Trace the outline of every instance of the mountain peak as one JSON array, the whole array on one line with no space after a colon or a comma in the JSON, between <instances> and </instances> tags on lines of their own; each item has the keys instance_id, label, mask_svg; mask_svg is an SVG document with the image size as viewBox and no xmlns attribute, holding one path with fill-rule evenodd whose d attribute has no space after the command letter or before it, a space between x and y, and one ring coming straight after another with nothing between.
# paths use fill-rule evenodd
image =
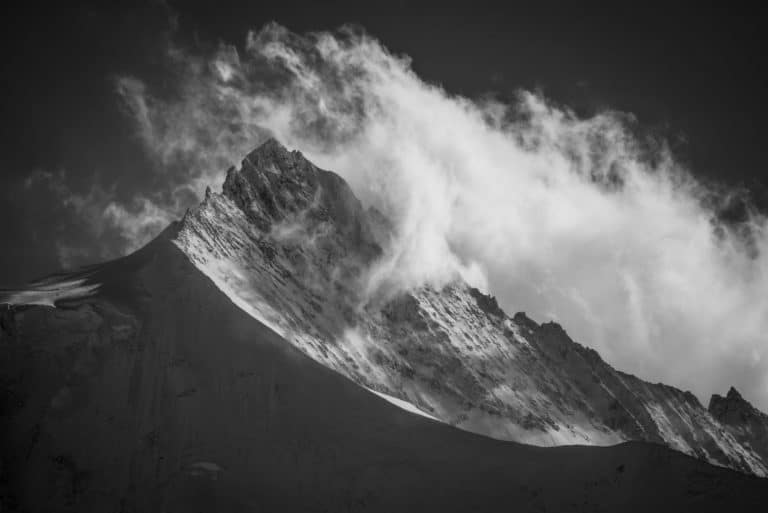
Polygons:
<instances>
[{"instance_id":1,"label":"mountain peak","mask_svg":"<svg viewBox=\"0 0 768 513\"><path fill-rule=\"evenodd\" d=\"M287 148L282 144L274 137L270 136L260 145L253 151L257 151L263 149L270 149L268 148L276 149L284 151L287 151Z\"/></svg>"},{"instance_id":2,"label":"mountain peak","mask_svg":"<svg viewBox=\"0 0 768 513\"><path fill-rule=\"evenodd\" d=\"M261 232L269 232L277 226L300 228L306 234L335 233L334 245L347 248L343 252L351 250L365 254L366 260L380 253L370 216L344 179L332 172L319 168L298 151L290 151L274 138L269 138L247 155L239 168L232 167L228 170L223 187L223 194L234 203Z\"/></svg>"},{"instance_id":3,"label":"mountain peak","mask_svg":"<svg viewBox=\"0 0 768 513\"><path fill-rule=\"evenodd\" d=\"M245 160L254 160L266 158L275 158L280 159L289 157L292 153L274 137L269 137L246 156Z\"/></svg>"},{"instance_id":4,"label":"mountain peak","mask_svg":"<svg viewBox=\"0 0 768 513\"><path fill-rule=\"evenodd\" d=\"M733 436L745 446L750 447L764 459L768 459L768 415L759 410L745 399L741 395L733 386L729 390L725 397L715 394L711 398L708 407L708 411L715 419L730 430Z\"/></svg>"},{"instance_id":5,"label":"mountain peak","mask_svg":"<svg viewBox=\"0 0 768 513\"><path fill-rule=\"evenodd\" d=\"M727 399L732 400L739 400L743 401L744 400L740 393L734 388L736 387L731 386L727 394Z\"/></svg>"},{"instance_id":6,"label":"mountain peak","mask_svg":"<svg viewBox=\"0 0 768 513\"><path fill-rule=\"evenodd\" d=\"M242 169L253 168L270 172L278 175L283 174L289 176L301 175L314 170L315 166L304 157L301 152L289 150L275 138L270 137L245 156L242 165Z\"/></svg>"},{"instance_id":7,"label":"mountain peak","mask_svg":"<svg viewBox=\"0 0 768 513\"><path fill-rule=\"evenodd\" d=\"M738 391L735 387L731 386L725 396L722 396L718 394L713 394L710 400L709 407L710 411L719 407L719 405L730 404L749 404Z\"/></svg>"},{"instance_id":8,"label":"mountain peak","mask_svg":"<svg viewBox=\"0 0 768 513\"><path fill-rule=\"evenodd\" d=\"M267 229L273 221L283 219L290 213L296 213L307 208L313 202L318 186L320 170L310 162L298 151L290 151L274 138L269 138L253 150L243 159L240 168L233 167L228 170L223 187L224 194L232 200L263 229Z\"/></svg>"},{"instance_id":9,"label":"mountain peak","mask_svg":"<svg viewBox=\"0 0 768 513\"><path fill-rule=\"evenodd\" d=\"M727 424L742 423L753 418L759 418L768 420L767 416L755 407L748 401L732 386L725 397L717 394L712 395L708 407L709 412L717 419L722 422Z\"/></svg>"}]
</instances>

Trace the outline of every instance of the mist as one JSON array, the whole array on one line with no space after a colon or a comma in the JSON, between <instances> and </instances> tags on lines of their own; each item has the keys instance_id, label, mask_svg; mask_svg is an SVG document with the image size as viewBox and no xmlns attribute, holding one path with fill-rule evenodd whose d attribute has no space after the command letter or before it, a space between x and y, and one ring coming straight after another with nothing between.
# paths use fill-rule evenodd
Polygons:
<instances>
[{"instance_id":1,"label":"mist","mask_svg":"<svg viewBox=\"0 0 768 513\"><path fill-rule=\"evenodd\" d=\"M358 27L300 36L274 23L249 33L242 48L221 44L211 53L170 46L166 56L177 80L174 94L160 94L139 77L119 76L114 85L146 149L166 175L170 198L182 198L222 184L225 170L270 135L314 162L343 176L365 204L375 206L392 219L397 229L381 260L370 271L366 287L369 294L406 290L425 285L440 286L458 276L498 297L508 314L523 310L538 321L556 320L578 341L595 349L613 366L651 381L661 381L695 392L703 402L733 385L764 409L768 408L768 298L768 236L765 217L749 209L738 221L725 221L719 212L739 195L701 183L675 160L663 141L640 133L641 122L628 113L606 111L585 119L533 91L514 91L514 101L457 96L417 77L407 56L395 55ZM147 226L143 212L159 216L179 208L179 201L137 198L136 220L119 226ZM112 205L112 214L123 219L131 213Z\"/></svg>"}]
</instances>

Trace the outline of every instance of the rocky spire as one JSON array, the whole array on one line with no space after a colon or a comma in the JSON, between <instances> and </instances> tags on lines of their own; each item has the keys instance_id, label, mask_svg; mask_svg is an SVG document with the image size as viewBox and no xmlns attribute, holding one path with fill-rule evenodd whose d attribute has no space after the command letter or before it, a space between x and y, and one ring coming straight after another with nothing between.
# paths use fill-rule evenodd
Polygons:
<instances>
[{"instance_id":1,"label":"rocky spire","mask_svg":"<svg viewBox=\"0 0 768 513\"><path fill-rule=\"evenodd\" d=\"M745 446L750 447L765 460L768 460L768 416L756 408L741 396L742 395L732 386L725 397L716 394L711 397L708 408L711 415L718 421L741 443Z\"/></svg>"},{"instance_id":2,"label":"rocky spire","mask_svg":"<svg viewBox=\"0 0 768 513\"><path fill-rule=\"evenodd\" d=\"M764 422L768 421L768 416L756 409L753 405L743 398L741 394L732 386L725 397L717 394L712 395L708 407L709 412L718 420L722 423L732 425L737 425L757 419L761 419Z\"/></svg>"},{"instance_id":3,"label":"rocky spire","mask_svg":"<svg viewBox=\"0 0 768 513\"><path fill-rule=\"evenodd\" d=\"M229 168L223 187L223 193L245 213L257 227L266 232L276 223L300 221L308 231L321 224L331 228L340 237L337 242L371 256L380 252L375 240L369 215L344 179L332 172L318 168L298 151L291 151L271 137L247 155L239 168Z\"/></svg>"},{"instance_id":4,"label":"rocky spire","mask_svg":"<svg viewBox=\"0 0 768 513\"><path fill-rule=\"evenodd\" d=\"M290 161L291 155L301 156L301 153L297 151L291 152L283 145L273 137L270 137L249 153L244 159L256 166L261 161L273 162L277 163Z\"/></svg>"}]
</instances>

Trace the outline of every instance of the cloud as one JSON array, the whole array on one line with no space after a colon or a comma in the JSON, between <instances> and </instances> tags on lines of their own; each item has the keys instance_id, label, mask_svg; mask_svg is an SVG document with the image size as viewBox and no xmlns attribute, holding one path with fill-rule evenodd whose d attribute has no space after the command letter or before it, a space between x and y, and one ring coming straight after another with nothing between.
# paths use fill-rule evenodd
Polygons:
<instances>
[{"instance_id":1,"label":"cloud","mask_svg":"<svg viewBox=\"0 0 768 513\"><path fill-rule=\"evenodd\" d=\"M116 258L137 249L145 244L177 217L172 205L162 206L147 197L138 196L127 202L120 201L115 192L115 186L105 188L94 182L87 191L78 191L71 188L66 171L60 170L56 172L37 170L26 177L22 185L24 192L37 197L49 197L53 204L40 206L55 217L53 242L58 262L62 268L67 269L101 260Z\"/></svg>"},{"instance_id":2,"label":"cloud","mask_svg":"<svg viewBox=\"0 0 768 513\"><path fill-rule=\"evenodd\" d=\"M171 169L181 166L187 171L177 177L174 187L200 192L203 183L221 183L224 172L268 134L303 152L317 164L342 174L365 203L375 205L395 221L397 234L378 267L371 270L370 290L399 289L446 282L458 273L496 295L508 311L524 310L539 320L556 319L577 339L594 348L619 369L695 391L701 398L734 384L764 408L768 407L768 239L766 218L746 208L736 220L721 215L739 196L700 183L676 163L662 141L638 134L640 125L630 114L607 111L585 119L535 93L520 91L514 104L458 97L416 76L407 57L394 55L360 29L345 28L336 33L294 34L274 23L249 33L242 49L222 44L211 54L197 54L173 46L167 55L180 74L178 95L158 96L137 78L121 77L117 88L133 116L148 152Z\"/></svg>"},{"instance_id":3,"label":"cloud","mask_svg":"<svg viewBox=\"0 0 768 513\"><path fill-rule=\"evenodd\" d=\"M137 197L127 205L113 201L109 202L103 209L104 222L113 229L117 229L125 242L121 253L131 252L143 246L171 223L178 218L172 208L160 206L147 197Z\"/></svg>"}]
</instances>

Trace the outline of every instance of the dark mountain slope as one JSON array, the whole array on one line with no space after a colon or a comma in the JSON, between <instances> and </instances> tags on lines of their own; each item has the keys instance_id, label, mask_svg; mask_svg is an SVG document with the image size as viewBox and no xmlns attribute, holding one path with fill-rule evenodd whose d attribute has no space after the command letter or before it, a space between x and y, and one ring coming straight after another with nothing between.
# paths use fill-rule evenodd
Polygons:
<instances>
[{"instance_id":1,"label":"dark mountain slope","mask_svg":"<svg viewBox=\"0 0 768 513\"><path fill-rule=\"evenodd\" d=\"M719 468L657 445L630 443L608 448L586 447L539 448L485 438L403 411L312 360L237 307L169 241L173 229L136 254L79 274L90 294L59 300L56 306L4 306L0 336L2 511L498 511L751 511L768 501L767 481Z\"/></svg>"}]
</instances>

